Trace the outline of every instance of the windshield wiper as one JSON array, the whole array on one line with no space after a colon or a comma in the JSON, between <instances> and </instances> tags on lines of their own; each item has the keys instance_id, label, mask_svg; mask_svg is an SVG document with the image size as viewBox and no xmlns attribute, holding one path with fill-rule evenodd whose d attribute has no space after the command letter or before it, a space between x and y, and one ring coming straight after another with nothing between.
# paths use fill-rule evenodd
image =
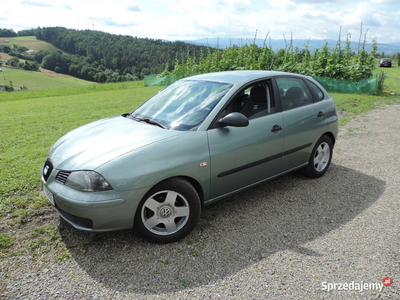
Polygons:
<instances>
[{"instance_id":1,"label":"windshield wiper","mask_svg":"<svg viewBox=\"0 0 400 300\"><path fill-rule=\"evenodd\" d=\"M139 122L144 122L149 124L156 125L164 129L169 129L168 127L161 123L153 119L146 118L142 118L134 117L131 115L131 118Z\"/></svg>"},{"instance_id":2,"label":"windshield wiper","mask_svg":"<svg viewBox=\"0 0 400 300\"><path fill-rule=\"evenodd\" d=\"M153 119L145 118L143 119L141 119L145 122L149 124L157 125L158 126L164 129L169 129L168 127L161 123Z\"/></svg>"}]
</instances>

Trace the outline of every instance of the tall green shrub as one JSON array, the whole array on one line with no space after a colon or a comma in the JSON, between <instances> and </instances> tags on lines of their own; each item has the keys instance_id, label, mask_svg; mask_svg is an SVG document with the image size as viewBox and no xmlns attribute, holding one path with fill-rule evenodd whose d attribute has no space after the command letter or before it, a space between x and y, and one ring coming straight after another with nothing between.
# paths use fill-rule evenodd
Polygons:
<instances>
[{"instance_id":1,"label":"tall green shrub","mask_svg":"<svg viewBox=\"0 0 400 300\"><path fill-rule=\"evenodd\" d=\"M331 50L326 42L321 48L316 48L311 54L307 44L302 50L293 46L292 38L285 49L281 49L276 53L264 43L263 47L259 47L255 43L243 45L242 47L232 46L228 47L224 50L219 50L202 54L199 59L195 59L189 52L184 61L177 59L172 74L179 75L192 75L202 73L232 70L274 70L304 74L310 76L352 80L358 80L372 77L375 66L375 59L377 52L377 44L376 40L372 40L372 48L369 54L366 48L366 40L360 41L356 54L351 49L351 37L348 33L343 50L340 35L336 47Z\"/></svg>"}]
</instances>

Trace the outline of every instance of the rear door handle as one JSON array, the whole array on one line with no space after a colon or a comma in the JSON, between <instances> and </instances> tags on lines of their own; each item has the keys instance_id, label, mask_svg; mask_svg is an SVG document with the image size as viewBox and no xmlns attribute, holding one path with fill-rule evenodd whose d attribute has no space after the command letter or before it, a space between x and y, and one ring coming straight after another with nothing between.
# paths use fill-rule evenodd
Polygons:
<instances>
[{"instance_id":1,"label":"rear door handle","mask_svg":"<svg viewBox=\"0 0 400 300\"><path fill-rule=\"evenodd\" d=\"M323 117L325 114L324 112L320 111L319 112L317 116L319 118Z\"/></svg>"},{"instance_id":2,"label":"rear door handle","mask_svg":"<svg viewBox=\"0 0 400 300\"><path fill-rule=\"evenodd\" d=\"M278 125L274 125L272 129L270 130L275 133L276 132L278 132L282 130L283 128L282 127Z\"/></svg>"}]
</instances>

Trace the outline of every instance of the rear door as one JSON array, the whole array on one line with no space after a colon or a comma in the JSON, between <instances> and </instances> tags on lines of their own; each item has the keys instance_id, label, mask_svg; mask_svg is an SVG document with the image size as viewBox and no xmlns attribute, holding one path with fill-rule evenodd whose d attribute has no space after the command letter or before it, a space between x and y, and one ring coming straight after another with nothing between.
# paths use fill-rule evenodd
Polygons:
<instances>
[{"instance_id":1,"label":"rear door","mask_svg":"<svg viewBox=\"0 0 400 300\"><path fill-rule=\"evenodd\" d=\"M308 160L315 143L323 133L326 122L325 113L326 115L326 104L322 100L324 95L313 90L313 83L302 78L293 76L276 77L276 83L279 90L280 98L282 103L283 113L284 140L282 166L283 171L287 171L306 164Z\"/></svg>"}]
</instances>

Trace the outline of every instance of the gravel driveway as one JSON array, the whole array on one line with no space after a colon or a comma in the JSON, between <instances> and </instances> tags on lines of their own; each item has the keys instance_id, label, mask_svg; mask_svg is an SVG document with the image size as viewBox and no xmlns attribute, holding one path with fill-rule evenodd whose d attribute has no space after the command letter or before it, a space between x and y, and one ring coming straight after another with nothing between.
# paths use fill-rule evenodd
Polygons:
<instances>
[{"instance_id":1,"label":"gravel driveway","mask_svg":"<svg viewBox=\"0 0 400 300\"><path fill-rule=\"evenodd\" d=\"M69 251L71 260L44 262L40 258L18 257L1 262L0 278L5 288L3 298L18 299L400 299L399 225L400 157L400 105L373 111L358 117L342 128L336 147L331 168L323 178L312 180L297 174L291 174L236 195L204 209L200 223L191 235L178 243L165 245L150 244L127 232L104 234L93 234L77 231L64 224L60 227L61 236ZM390 277L394 282L389 286L380 286L384 277ZM47 222L61 222L50 209L51 217Z\"/></svg>"}]
</instances>

